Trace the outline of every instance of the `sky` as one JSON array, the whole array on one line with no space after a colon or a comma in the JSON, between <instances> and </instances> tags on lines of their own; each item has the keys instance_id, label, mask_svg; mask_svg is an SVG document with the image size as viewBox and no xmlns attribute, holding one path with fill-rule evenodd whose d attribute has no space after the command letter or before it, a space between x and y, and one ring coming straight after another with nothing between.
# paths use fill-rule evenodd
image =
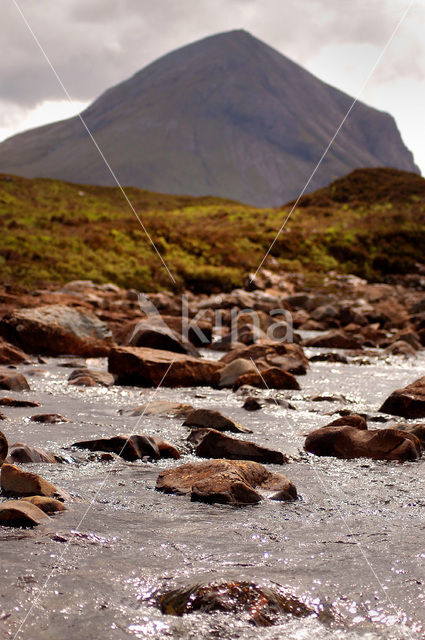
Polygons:
<instances>
[{"instance_id":1,"label":"sky","mask_svg":"<svg viewBox=\"0 0 425 640\"><path fill-rule=\"evenodd\" d=\"M425 0L154 0L16 0L0 0L0 24L3 52L0 68L0 140L32 127L68 117L79 112L106 89L125 79L157 58L174 49L214 33L243 28L306 68L321 79L372 106L392 114L395 118L403 139L414 155L415 161L425 176L425 40L423 36L425 21ZM50 62L71 98L70 103L45 56ZM410 9L395 34L395 29L406 10ZM34 34L45 54L36 45Z\"/></svg>"}]
</instances>

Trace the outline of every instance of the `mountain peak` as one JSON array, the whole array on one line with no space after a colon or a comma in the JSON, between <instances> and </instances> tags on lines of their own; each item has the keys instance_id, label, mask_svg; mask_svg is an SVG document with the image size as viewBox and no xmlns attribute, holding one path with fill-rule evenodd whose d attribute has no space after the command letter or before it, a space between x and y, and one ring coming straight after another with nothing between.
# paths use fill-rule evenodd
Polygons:
<instances>
[{"instance_id":1,"label":"mountain peak","mask_svg":"<svg viewBox=\"0 0 425 640\"><path fill-rule=\"evenodd\" d=\"M169 53L104 93L83 112L84 119L121 183L155 191L193 195L214 195L238 200L258 206L277 206L298 196L353 101L351 97L324 83L265 43L243 30L234 30L210 36ZM21 134L0 144L0 171L32 177L52 177L70 181L109 185L115 182L78 118L70 119ZM411 152L405 147L392 117L358 102L308 187L315 190L359 167L388 167L417 172Z\"/></svg>"}]
</instances>

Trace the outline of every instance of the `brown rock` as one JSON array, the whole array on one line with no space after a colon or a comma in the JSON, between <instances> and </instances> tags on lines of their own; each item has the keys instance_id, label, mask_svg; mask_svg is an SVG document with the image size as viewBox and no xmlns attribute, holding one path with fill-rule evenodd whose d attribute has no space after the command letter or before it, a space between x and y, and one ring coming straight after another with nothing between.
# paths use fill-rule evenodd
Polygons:
<instances>
[{"instance_id":1,"label":"brown rock","mask_svg":"<svg viewBox=\"0 0 425 640\"><path fill-rule=\"evenodd\" d=\"M191 355L195 357L199 357L199 353L192 343L185 339L171 328L160 318L154 318L140 319L132 323L132 331L128 330L128 334L122 343L126 346L142 347Z\"/></svg>"},{"instance_id":2,"label":"brown rock","mask_svg":"<svg viewBox=\"0 0 425 640\"><path fill-rule=\"evenodd\" d=\"M325 426L350 426L362 430L367 430L367 423L364 417L357 414L348 414L334 420Z\"/></svg>"},{"instance_id":3,"label":"brown rock","mask_svg":"<svg viewBox=\"0 0 425 640\"><path fill-rule=\"evenodd\" d=\"M240 440L226 435L214 429L201 428L193 431L188 437L188 441L196 445L195 454L200 457L220 459L237 460L250 460L260 463L283 464L288 462L288 458L280 452L264 447L252 442Z\"/></svg>"},{"instance_id":4,"label":"brown rock","mask_svg":"<svg viewBox=\"0 0 425 640\"><path fill-rule=\"evenodd\" d=\"M379 410L380 412L403 417L408 419L425 417L425 377L422 377L404 388L393 391L389 397L385 401Z\"/></svg>"},{"instance_id":5,"label":"brown rock","mask_svg":"<svg viewBox=\"0 0 425 640\"><path fill-rule=\"evenodd\" d=\"M309 363L300 345L293 343L274 342L264 340L249 346L238 348L226 354L220 360L221 363L228 364L239 358L242 358L249 361L252 359L260 369L265 369L271 367L277 367L292 374L297 375L305 374L309 366ZM263 364L260 366L260 360Z\"/></svg>"},{"instance_id":6,"label":"brown rock","mask_svg":"<svg viewBox=\"0 0 425 640\"><path fill-rule=\"evenodd\" d=\"M304 447L305 450L319 456L331 456L339 458L348 459L363 457L378 460L395 460L399 461L414 460L420 457L421 453L420 441L414 436L394 429L364 430L349 426L326 426L314 431L307 436Z\"/></svg>"},{"instance_id":7,"label":"brown rock","mask_svg":"<svg viewBox=\"0 0 425 640\"><path fill-rule=\"evenodd\" d=\"M66 418L58 414L36 414L29 419L34 422L53 424L67 422L69 421Z\"/></svg>"},{"instance_id":8,"label":"brown rock","mask_svg":"<svg viewBox=\"0 0 425 640\"><path fill-rule=\"evenodd\" d=\"M183 426L212 428L218 431L228 431L236 433L251 433L251 431L247 429L237 422L215 410L203 409L197 409L188 414L183 424Z\"/></svg>"},{"instance_id":9,"label":"brown rock","mask_svg":"<svg viewBox=\"0 0 425 640\"><path fill-rule=\"evenodd\" d=\"M92 451L99 451L115 453L126 460L131 461L146 458L154 460L158 460L162 457L170 457L175 458L180 457L180 452L168 443L158 438L141 434L125 434L107 438L76 442L72 445Z\"/></svg>"},{"instance_id":10,"label":"brown rock","mask_svg":"<svg viewBox=\"0 0 425 640\"><path fill-rule=\"evenodd\" d=\"M94 386L97 384L102 386L109 387L113 385L115 381L114 376L107 372L101 371L97 371L85 368L77 368L69 374L68 381L70 385L83 386Z\"/></svg>"},{"instance_id":11,"label":"brown rock","mask_svg":"<svg viewBox=\"0 0 425 640\"><path fill-rule=\"evenodd\" d=\"M296 390L301 388L294 375L276 367L271 367L259 372L248 373L241 376L236 380L233 386L233 390L235 391L244 385L260 388Z\"/></svg>"},{"instance_id":12,"label":"brown rock","mask_svg":"<svg viewBox=\"0 0 425 640\"><path fill-rule=\"evenodd\" d=\"M160 454L160 457L165 459L169 458L176 459L180 459L182 453L175 447L166 441L156 436L151 436L153 440L157 446Z\"/></svg>"},{"instance_id":13,"label":"brown rock","mask_svg":"<svg viewBox=\"0 0 425 640\"><path fill-rule=\"evenodd\" d=\"M238 377L244 374L249 373L256 372L257 370L254 364L251 360L247 360L243 358L237 358L225 366L221 369L220 374L220 378L218 386L221 388L226 387L231 388Z\"/></svg>"},{"instance_id":14,"label":"brown rock","mask_svg":"<svg viewBox=\"0 0 425 640\"><path fill-rule=\"evenodd\" d=\"M404 432L409 433L417 437L420 441L423 448L425 448L425 425L416 423L412 424L406 423L399 423L389 428Z\"/></svg>"},{"instance_id":15,"label":"brown rock","mask_svg":"<svg viewBox=\"0 0 425 640\"><path fill-rule=\"evenodd\" d=\"M306 341L304 346L312 347L333 348L358 350L362 348L362 342L358 339L340 330L333 330L321 336L316 337Z\"/></svg>"},{"instance_id":16,"label":"brown rock","mask_svg":"<svg viewBox=\"0 0 425 640\"><path fill-rule=\"evenodd\" d=\"M67 354L88 357L107 356L113 343L112 335L107 325L101 321L91 312L86 309L79 309L57 304L44 306L37 308L27 308L16 310L4 317L0 322L0 334L29 353L52 355L60 355Z\"/></svg>"},{"instance_id":17,"label":"brown rock","mask_svg":"<svg viewBox=\"0 0 425 640\"><path fill-rule=\"evenodd\" d=\"M35 495L33 496L25 497L20 500L20 502L25 501L29 503L34 505L46 513L49 514L61 511L65 511L66 509L65 505L60 501L53 498L48 497L44 496Z\"/></svg>"},{"instance_id":18,"label":"brown rock","mask_svg":"<svg viewBox=\"0 0 425 640\"><path fill-rule=\"evenodd\" d=\"M156 489L168 493L172 493L180 495L190 495L192 501L201 501L211 503L236 504L256 504L263 498L254 488L276 491L285 491L288 500L296 499L297 495L296 488L290 480L282 474L269 472L266 468L256 462L246 461L213 460L196 464L190 463L171 469L165 470L159 474L156 485Z\"/></svg>"},{"instance_id":19,"label":"brown rock","mask_svg":"<svg viewBox=\"0 0 425 640\"><path fill-rule=\"evenodd\" d=\"M133 408L118 410L121 415L139 416L141 415L152 416L150 415L169 417L181 417L185 418L194 410L193 406L188 404L165 401L156 401L152 402L149 402Z\"/></svg>"},{"instance_id":20,"label":"brown rock","mask_svg":"<svg viewBox=\"0 0 425 640\"><path fill-rule=\"evenodd\" d=\"M2 465L8 454L8 443L7 439L5 435L1 430L0 432L0 466Z\"/></svg>"},{"instance_id":21,"label":"brown rock","mask_svg":"<svg viewBox=\"0 0 425 640\"><path fill-rule=\"evenodd\" d=\"M0 370L0 389L12 391L26 391L30 389L28 382L23 374L15 373L8 373Z\"/></svg>"},{"instance_id":22,"label":"brown rock","mask_svg":"<svg viewBox=\"0 0 425 640\"><path fill-rule=\"evenodd\" d=\"M242 408L248 411L255 411L259 410L263 407L262 406L259 400L253 396L248 396L245 400L243 405Z\"/></svg>"},{"instance_id":23,"label":"brown rock","mask_svg":"<svg viewBox=\"0 0 425 640\"><path fill-rule=\"evenodd\" d=\"M15 407L13 408L20 407L30 407L32 408L40 406L40 402L21 400L14 399L12 398L4 397L0 399L0 406Z\"/></svg>"},{"instance_id":24,"label":"brown rock","mask_svg":"<svg viewBox=\"0 0 425 640\"><path fill-rule=\"evenodd\" d=\"M1 338L0 339L0 365L19 364L30 360L29 356L20 349L14 345L10 344Z\"/></svg>"},{"instance_id":25,"label":"brown rock","mask_svg":"<svg viewBox=\"0 0 425 640\"><path fill-rule=\"evenodd\" d=\"M58 498L62 500L66 500L70 498L69 494L65 491L56 487L37 474L23 471L14 465L4 463L1 469L1 486L2 490L5 495L21 496L40 495Z\"/></svg>"},{"instance_id":26,"label":"brown rock","mask_svg":"<svg viewBox=\"0 0 425 640\"><path fill-rule=\"evenodd\" d=\"M182 354L165 351L135 347L118 347L111 350L109 357L109 372L116 376L116 384L126 384L147 387L154 386L177 387L214 385L218 380L218 373L223 364Z\"/></svg>"},{"instance_id":27,"label":"brown rock","mask_svg":"<svg viewBox=\"0 0 425 640\"><path fill-rule=\"evenodd\" d=\"M411 345L404 341L397 341L385 348L385 353L392 355L398 355L407 356L407 357L416 355L416 351Z\"/></svg>"},{"instance_id":28,"label":"brown rock","mask_svg":"<svg viewBox=\"0 0 425 640\"><path fill-rule=\"evenodd\" d=\"M0 504L0 525L4 526L19 527L31 527L39 525L48 520L48 517L44 511L34 504L32 504L22 500L10 500Z\"/></svg>"},{"instance_id":29,"label":"brown rock","mask_svg":"<svg viewBox=\"0 0 425 640\"><path fill-rule=\"evenodd\" d=\"M53 454L48 453L42 449L21 443L17 442L9 446L9 452L6 461L8 464L21 463L55 463L57 462Z\"/></svg>"}]
</instances>

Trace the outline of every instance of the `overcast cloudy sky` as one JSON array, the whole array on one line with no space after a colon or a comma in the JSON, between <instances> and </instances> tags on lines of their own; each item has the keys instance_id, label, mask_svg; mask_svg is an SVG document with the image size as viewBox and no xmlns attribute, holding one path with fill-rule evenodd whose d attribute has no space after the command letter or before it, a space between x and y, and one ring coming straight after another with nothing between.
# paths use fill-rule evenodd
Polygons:
<instances>
[{"instance_id":1,"label":"overcast cloudy sky","mask_svg":"<svg viewBox=\"0 0 425 640\"><path fill-rule=\"evenodd\" d=\"M356 96L406 8L410 6L409 12L361 96L363 101L379 109L390 112L396 119L404 141L413 152L417 163L425 175L425 129L423 122L425 111L425 0L258 0L1 0L0 18L3 52L0 68L0 139L34 126L63 118L78 112L108 87L121 81L161 55L190 42L221 31L244 28L329 83ZM59 84L34 41L18 10L18 4L73 99L73 105L69 104Z\"/></svg>"}]
</instances>

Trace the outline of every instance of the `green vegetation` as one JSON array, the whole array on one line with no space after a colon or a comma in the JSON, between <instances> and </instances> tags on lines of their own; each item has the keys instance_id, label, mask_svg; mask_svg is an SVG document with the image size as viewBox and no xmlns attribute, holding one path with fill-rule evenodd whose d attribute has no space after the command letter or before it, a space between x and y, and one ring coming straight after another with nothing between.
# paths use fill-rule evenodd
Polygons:
<instances>
[{"instance_id":1,"label":"green vegetation","mask_svg":"<svg viewBox=\"0 0 425 640\"><path fill-rule=\"evenodd\" d=\"M119 189L115 188L72 184L46 179L30 179L1 175L0 180L0 264L3 282L33 286L49 283L61 284L72 279L89 279L101 283L111 281L123 287L150 290L174 288L161 262ZM386 169L367 169L356 171L324 188L302 198L289 223L275 244L272 253L284 270L300 270L312 274L335 270L377 280L389 273L406 273L415 270L415 262L422 262L425 254L425 180L415 174ZM263 210L212 197L198 198L157 194L133 188L125 188L126 193L177 281L177 288L187 287L196 291L229 290L242 284L247 273L256 269L290 209L290 205L280 208Z\"/></svg>"}]
</instances>

